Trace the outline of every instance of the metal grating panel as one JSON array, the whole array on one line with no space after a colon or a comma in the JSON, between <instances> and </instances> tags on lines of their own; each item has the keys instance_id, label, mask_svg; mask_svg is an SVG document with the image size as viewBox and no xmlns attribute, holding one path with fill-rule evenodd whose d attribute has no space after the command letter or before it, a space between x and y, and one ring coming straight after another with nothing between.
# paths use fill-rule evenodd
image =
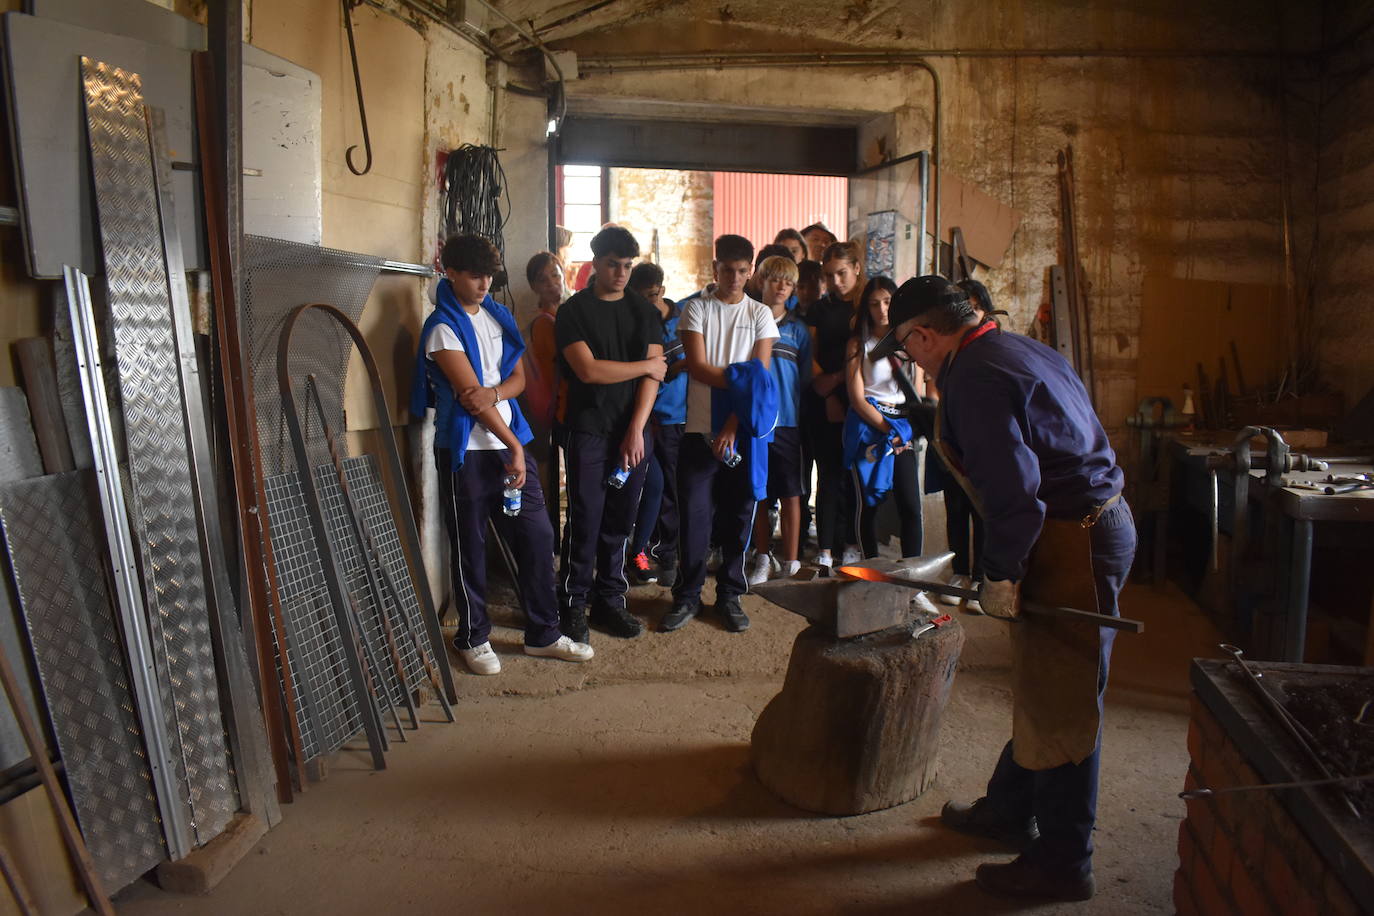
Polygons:
<instances>
[{"instance_id":1,"label":"metal grating panel","mask_svg":"<svg viewBox=\"0 0 1374 916\"><path fill-rule=\"evenodd\" d=\"M412 632L424 638L425 630L418 596L415 591L409 564L400 540L390 501L382 484L373 455L365 455L347 459L343 463L355 504L379 554L377 561L385 567L400 596L408 641Z\"/></svg>"},{"instance_id":2,"label":"metal grating panel","mask_svg":"<svg viewBox=\"0 0 1374 916\"><path fill-rule=\"evenodd\" d=\"M42 475L43 470L24 391L18 388L0 388L0 483ZM19 677L19 687L35 721L39 721L35 684L29 674L28 652L17 613L11 602L10 591L0 572L0 650L5 652L12 667ZM9 768L29 758L28 749L10 706L4 699L0 699L0 769Z\"/></svg>"},{"instance_id":3,"label":"metal grating panel","mask_svg":"<svg viewBox=\"0 0 1374 916\"><path fill-rule=\"evenodd\" d=\"M334 553L344 578L343 584L355 603L371 653L382 669L381 677L393 706L402 707L405 703L405 694L414 690L424 679L424 669L414 642L409 637L410 623L393 599L373 556L355 535L333 463L315 469L315 481ZM405 684L399 683L386 635L378 614L385 613L390 624L405 675ZM380 610L369 583L367 563L372 564L372 573L380 587L382 606ZM387 574L394 575L389 568Z\"/></svg>"},{"instance_id":4,"label":"metal grating panel","mask_svg":"<svg viewBox=\"0 0 1374 916\"><path fill-rule=\"evenodd\" d=\"M336 750L362 729L362 720L350 686L343 656L344 651L324 580L321 561L311 528L297 474L288 473L266 478L267 507L273 542L273 556L287 632L288 652L298 704L295 712L301 733L304 753L307 760Z\"/></svg>"},{"instance_id":5,"label":"metal grating panel","mask_svg":"<svg viewBox=\"0 0 1374 916\"><path fill-rule=\"evenodd\" d=\"M197 843L203 844L222 832L238 806L221 717L183 411L179 396L180 376L153 168L139 76L83 57L88 130L110 310L114 333L132 486L131 495L152 619L169 729L179 752Z\"/></svg>"},{"instance_id":6,"label":"metal grating panel","mask_svg":"<svg viewBox=\"0 0 1374 916\"><path fill-rule=\"evenodd\" d=\"M151 776L132 699L95 533L97 525L88 494L90 471L77 471L0 484L0 518L40 677L81 830L103 881L112 892L124 887L166 857Z\"/></svg>"}]
</instances>

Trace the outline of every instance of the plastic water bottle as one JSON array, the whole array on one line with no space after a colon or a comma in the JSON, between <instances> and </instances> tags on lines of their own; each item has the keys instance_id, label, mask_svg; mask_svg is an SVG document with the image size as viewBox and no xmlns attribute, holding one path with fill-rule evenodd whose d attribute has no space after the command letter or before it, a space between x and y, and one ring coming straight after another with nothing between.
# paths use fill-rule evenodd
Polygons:
<instances>
[{"instance_id":1,"label":"plastic water bottle","mask_svg":"<svg viewBox=\"0 0 1374 916\"><path fill-rule=\"evenodd\" d=\"M522 490L514 486L515 475L509 475L504 479L503 502L503 510L505 515L515 517L520 515L522 504Z\"/></svg>"},{"instance_id":2,"label":"plastic water bottle","mask_svg":"<svg viewBox=\"0 0 1374 916\"><path fill-rule=\"evenodd\" d=\"M623 488L631 474L630 468L623 467L618 467L607 477L607 485L612 488L617 489Z\"/></svg>"},{"instance_id":3,"label":"plastic water bottle","mask_svg":"<svg viewBox=\"0 0 1374 916\"><path fill-rule=\"evenodd\" d=\"M735 468L742 462L742 455L736 449L731 448L722 460L723 464L728 468Z\"/></svg>"}]
</instances>

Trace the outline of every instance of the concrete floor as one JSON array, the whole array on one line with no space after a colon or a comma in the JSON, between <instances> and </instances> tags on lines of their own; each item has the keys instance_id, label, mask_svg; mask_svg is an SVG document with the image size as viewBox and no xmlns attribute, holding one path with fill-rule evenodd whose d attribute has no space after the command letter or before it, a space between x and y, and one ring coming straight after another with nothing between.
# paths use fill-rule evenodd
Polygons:
<instances>
[{"instance_id":1,"label":"concrete floor","mask_svg":"<svg viewBox=\"0 0 1374 916\"><path fill-rule=\"evenodd\" d=\"M1187 660L1212 653L1218 639L1196 609L1182 596L1132 586L1122 600L1124 612L1148 621L1147 633L1118 640L1106 725L1096 860L1098 896L1086 905L1026 906L983 895L970 881L976 864L1008 858L997 847L942 830L936 816L947 797L977 797L1011 725L1004 625L983 617L961 617L969 636L942 731L939 782L921 798L892 809L852 818L813 817L777 801L751 776L747 747L755 717L777 690L801 619L751 596L744 603L755 624L747 634L732 635L705 619L673 634L650 633L630 642L594 637L598 657L584 667L521 656L519 631L501 628L493 640L506 668L498 678L477 678L458 668L457 725L442 724L437 707L428 708L430 722L406 744L393 743L386 772L371 773L363 753L345 750L332 761L329 777L287 808L285 818L208 898L179 897L140 882L118 897L119 912L133 916L169 914L558 913L785 914L872 913L1168 913L1185 767ZM649 586L632 592L632 608L653 624L668 608L667 591Z\"/></svg>"}]
</instances>

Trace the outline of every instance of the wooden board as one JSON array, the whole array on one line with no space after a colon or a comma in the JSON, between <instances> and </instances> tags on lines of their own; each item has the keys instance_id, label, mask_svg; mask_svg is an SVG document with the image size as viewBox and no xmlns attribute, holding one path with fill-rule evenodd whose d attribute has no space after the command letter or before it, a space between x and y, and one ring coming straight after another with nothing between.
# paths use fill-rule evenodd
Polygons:
<instances>
[{"instance_id":1,"label":"wooden board","mask_svg":"<svg viewBox=\"0 0 1374 916\"><path fill-rule=\"evenodd\" d=\"M60 837L54 813L41 787L35 787L0 806L0 842L6 846L43 916L73 916L87 910L87 904ZM20 911L6 888L0 887L0 916L19 916Z\"/></svg>"},{"instance_id":2,"label":"wooden board","mask_svg":"<svg viewBox=\"0 0 1374 916\"><path fill-rule=\"evenodd\" d=\"M990 268L996 268L1001 264L1023 215L1021 211L1011 208L953 173L947 171L942 173L940 190L941 214L940 236L943 243L948 244L950 229L957 226L962 230L966 254ZM927 232L934 231L934 206L927 208ZM934 192L934 174L930 189Z\"/></svg>"},{"instance_id":3,"label":"wooden board","mask_svg":"<svg viewBox=\"0 0 1374 916\"><path fill-rule=\"evenodd\" d=\"M1196 366L1200 361L1214 384L1220 356L1227 356L1228 386L1234 395L1237 387L1230 355L1230 341L1235 340L1248 386L1275 384L1286 360L1292 334L1284 314L1282 287L1148 276L1143 283L1136 391L1136 400L1156 396L1168 396L1178 410L1183 406L1183 383L1197 387Z\"/></svg>"}]
</instances>

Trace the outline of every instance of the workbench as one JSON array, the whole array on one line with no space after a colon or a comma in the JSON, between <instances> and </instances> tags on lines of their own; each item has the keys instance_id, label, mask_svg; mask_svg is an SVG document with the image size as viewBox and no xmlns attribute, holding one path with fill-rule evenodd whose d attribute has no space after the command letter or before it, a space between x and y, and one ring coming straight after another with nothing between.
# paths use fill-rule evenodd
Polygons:
<instances>
[{"instance_id":1,"label":"workbench","mask_svg":"<svg viewBox=\"0 0 1374 916\"><path fill-rule=\"evenodd\" d=\"M1302 662L1306 648L1315 524L1337 522L1374 523L1374 489L1329 495L1322 491L1327 475L1348 476L1374 472L1374 463L1337 463L1322 471L1288 471L1272 486L1263 467L1249 470L1249 538L1265 552L1265 559L1273 564L1272 613L1282 631L1271 643L1281 643L1281 651L1269 653L1284 661ZM1170 443L1180 486L1175 488L1175 499L1184 498L1189 506L1210 517L1213 508L1208 457L1230 450L1235 433L1221 432L1208 435L1180 435ZM1217 471L1217 511L1219 532L1234 535L1231 529L1234 516L1234 471ZM1371 608L1365 636L1364 664L1374 664L1374 607ZM1338 446L1306 451L1316 459L1344 454ZM1352 570L1352 574L1368 580L1369 568ZM1227 594L1238 598L1241 593L1233 588ZM1374 539L1374 527L1368 533Z\"/></svg>"}]
</instances>

